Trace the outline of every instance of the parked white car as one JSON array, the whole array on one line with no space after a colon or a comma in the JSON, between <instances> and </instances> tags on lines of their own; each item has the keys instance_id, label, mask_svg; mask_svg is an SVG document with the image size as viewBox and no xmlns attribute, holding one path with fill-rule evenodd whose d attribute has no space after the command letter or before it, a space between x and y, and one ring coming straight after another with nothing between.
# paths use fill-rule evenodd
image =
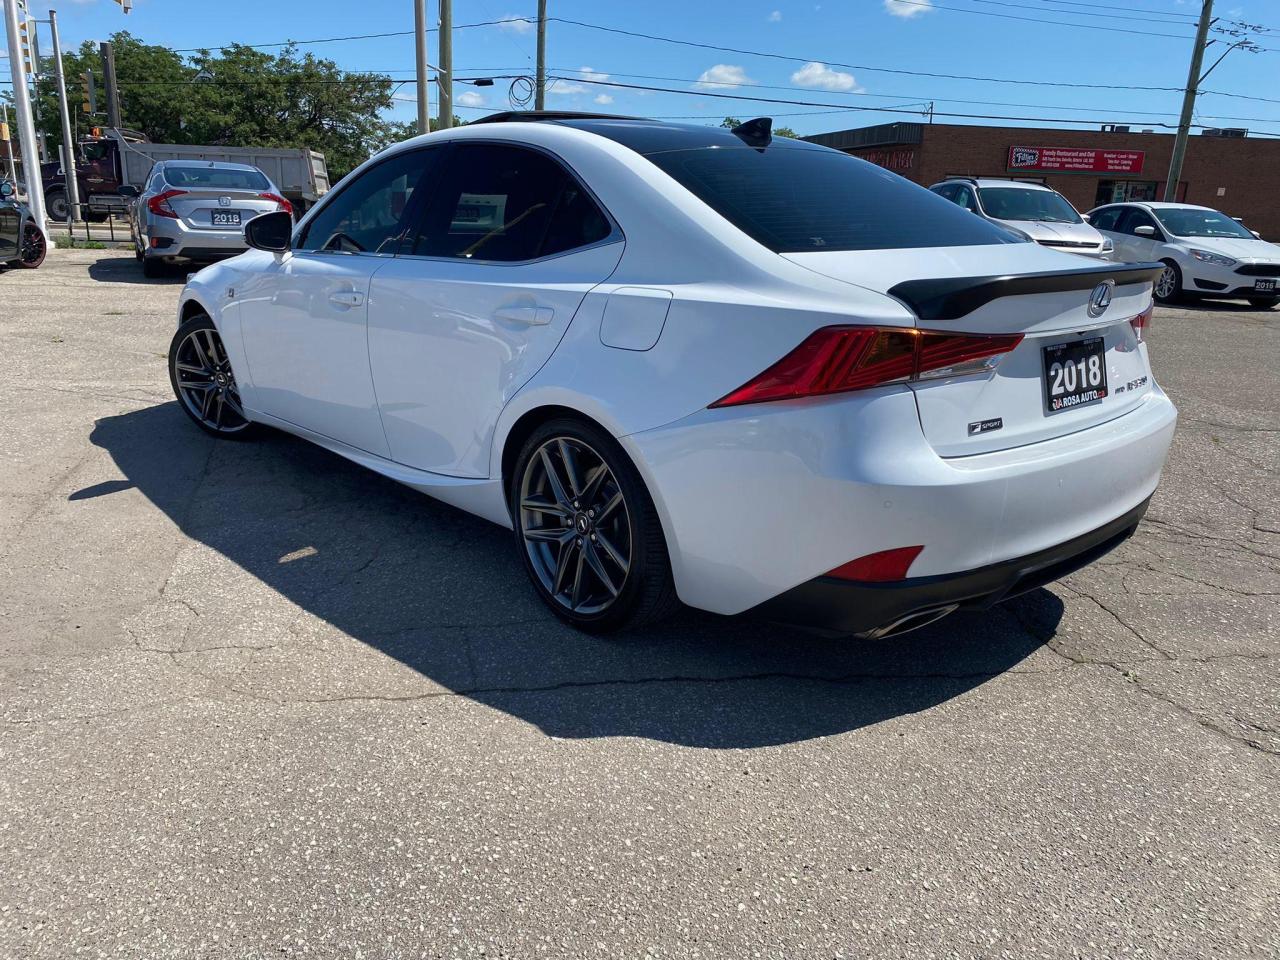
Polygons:
<instances>
[{"instance_id":1,"label":"parked white car","mask_svg":"<svg viewBox=\"0 0 1280 960\"><path fill-rule=\"evenodd\" d=\"M183 290L168 362L180 408L207 433L242 438L262 423L295 433L385 475L509 528L534 588L557 615L585 631L646 622L683 603L722 614L748 612L851 634L881 635L922 625L959 608L983 608L1054 579L1100 556L1132 533L1156 487L1175 426L1175 408L1153 379L1146 343L1156 265L1094 264L1026 241L883 169L826 147L770 136L767 118L728 129L586 115L511 114L400 143L359 167L295 227L283 212L248 222L249 253L198 272Z\"/></svg>"},{"instance_id":2,"label":"parked white car","mask_svg":"<svg viewBox=\"0 0 1280 960\"><path fill-rule=\"evenodd\" d=\"M1280 246L1264 241L1226 213L1205 207L1180 203L1134 202L1101 206L1088 214L1091 222L1114 241L1119 259L1163 262L1164 269L1155 286L1155 299L1170 304L1186 296L1245 299L1260 310L1272 308L1280 297Z\"/></svg>"},{"instance_id":3,"label":"parked white car","mask_svg":"<svg viewBox=\"0 0 1280 960\"><path fill-rule=\"evenodd\" d=\"M1113 242L1089 224L1062 195L1044 185L998 178L952 178L929 187L932 191L982 217L1018 230L1042 245L1067 252L1109 260L1113 252Z\"/></svg>"}]
</instances>

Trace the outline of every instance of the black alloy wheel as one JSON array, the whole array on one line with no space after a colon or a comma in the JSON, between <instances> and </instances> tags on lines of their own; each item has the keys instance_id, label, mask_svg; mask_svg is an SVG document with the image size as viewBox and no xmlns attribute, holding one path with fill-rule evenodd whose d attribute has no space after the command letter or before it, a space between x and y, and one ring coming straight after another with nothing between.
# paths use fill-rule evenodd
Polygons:
<instances>
[{"instance_id":1,"label":"black alloy wheel","mask_svg":"<svg viewBox=\"0 0 1280 960\"><path fill-rule=\"evenodd\" d=\"M182 324L172 340L169 352L169 369L172 387L182 409L204 431L217 437L242 438L251 434L254 426L245 413L229 358L216 327L207 315L197 314Z\"/></svg>"},{"instance_id":2,"label":"black alloy wheel","mask_svg":"<svg viewBox=\"0 0 1280 960\"><path fill-rule=\"evenodd\" d=\"M537 429L523 447L511 484L511 512L528 573L538 593L559 617L584 631L602 633L652 622L678 608L665 542L655 508L633 464L614 440L594 425L568 419L552 421Z\"/></svg>"},{"instance_id":3,"label":"black alloy wheel","mask_svg":"<svg viewBox=\"0 0 1280 960\"><path fill-rule=\"evenodd\" d=\"M47 253L47 242L43 232L32 222L26 225L23 232L18 265L23 268L30 269L38 268L44 261Z\"/></svg>"}]
</instances>

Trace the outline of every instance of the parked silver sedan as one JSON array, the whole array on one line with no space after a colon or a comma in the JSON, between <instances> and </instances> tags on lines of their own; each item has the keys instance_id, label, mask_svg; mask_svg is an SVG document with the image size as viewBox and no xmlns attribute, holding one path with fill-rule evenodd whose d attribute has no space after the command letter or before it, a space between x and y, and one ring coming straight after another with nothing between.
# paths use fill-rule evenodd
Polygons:
<instances>
[{"instance_id":1,"label":"parked silver sedan","mask_svg":"<svg viewBox=\"0 0 1280 960\"><path fill-rule=\"evenodd\" d=\"M225 161L159 161L153 166L142 189L128 184L119 188L120 194L130 198L129 218L135 253L148 277L161 276L168 267L179 264L208 263L236 255L246 250L242 225L260 214L281 211L292 213L291 203L258 167Z\"/></svg>"}]
</instances>

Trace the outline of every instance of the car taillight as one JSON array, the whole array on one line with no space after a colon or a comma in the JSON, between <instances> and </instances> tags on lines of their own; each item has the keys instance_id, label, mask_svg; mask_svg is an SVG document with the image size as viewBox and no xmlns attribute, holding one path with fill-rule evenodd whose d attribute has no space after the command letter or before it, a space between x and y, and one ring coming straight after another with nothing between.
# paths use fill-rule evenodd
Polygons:
<instances>
[{"instance_id":1,"label":"car taillight","mask_svg":"<svg viewBox=\"0 0 1280 960\"><path fill-rule=\"evenodd\" d=\"M863 582L891 582L905 579L910 566L923 549L923 545L915 545L891 549L871 554L855 559L828 572L826 576Z\"/></svg>"},{"instance_id":2,"label":"car taillight","mask_svg":"<svg viewBox=\"0 0 1280 960\"><path fill-rule=\"evenodd\" d=\"M156 216L178 219L178 215L169 204L170 199L188 193L183 190L169 190L150 198L147 202L148 209Z\"/></svg>"},{"instance_id":3,"label":"car taillight","mask_svg":"<svg viewBox=\"0 0 1280 960\"><path fill-rule=\"evenodd\" d=\"M792 351L761 374L710 405L716 407L823 395L869 388L894 383L963 375L992 370L1002 356L1015 348L1023 339L1023 334L999 335L968 334L900 328L834 326L818 329Z\"/></svg>"},{"instance_id":4,"label":"car taillight","mask_svg":"<svg viewBox=\"0 0 1280 960\"><path fill-rule=\"evenodd\" d=\"M278 207L277 212L285 212L292 215L293 211L292 205L290 201L283 197L272 193L259 193L259 198L277 203Z\"/></svg>"},{"instance_id":5,"label":"car taillight","mask_svg":"<svg viewBox=\"0 0 1280 960\"><path fill-rule=\"evenodd\" d=\"M1154 301L1141 313L1129 321L1135 333L1137 342L1141 343L1145 342L1152 320L1154 309Z\"/></svg>"}]
</instances>

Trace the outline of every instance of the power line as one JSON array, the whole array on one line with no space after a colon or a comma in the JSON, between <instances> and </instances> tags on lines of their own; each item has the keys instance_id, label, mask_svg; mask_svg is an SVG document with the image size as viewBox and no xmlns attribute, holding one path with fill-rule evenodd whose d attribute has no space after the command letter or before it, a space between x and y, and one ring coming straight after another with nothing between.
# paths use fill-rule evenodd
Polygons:
<instances>
[{"instance_id":1,"label":"power line","mask_svg":"<svg viewBox=\"0 0 1280 960\"><path fill-rule=\"evenodd\" d=\"M581 77L555 76L548 79L679 95L788 105L815 106L841 109L852 112L899 113L916 112L884 107L841 105L821 102L781 98L768 98L671 88L588 79ZM1088 124L1114 121L1079 118L1043 117L1030 117L933 111L932 116L972 119L1049 123ZM1142 121L1150 125L1174 130L1177 125L1152 121ZM1268 136L1280 136L1280 131L1252 131L1259 135ZM1205 124L1192 124L1203 129ZM1135 121L1132 125L1143 125Z\"/></svg>"},{"instance_id":2,"label":"power line","mask_svg":"<svg viewBox=\"0 0 1280 960\"><path fill-rule=\"evenodd\" d=\"M303 40L289 40L276 42L253 44L232 43L192 48L171 48L174 53L188 53L237 47L245 47L256 49L289 46L295 46L407 36L414 36L414 31L408 30ZM492 20L453 25L454 30L474 28L497 25L524 18L504 18L499 20ZM434 28L429 28L427 33L439 32Z\"/></svg>"}]
</instances>

